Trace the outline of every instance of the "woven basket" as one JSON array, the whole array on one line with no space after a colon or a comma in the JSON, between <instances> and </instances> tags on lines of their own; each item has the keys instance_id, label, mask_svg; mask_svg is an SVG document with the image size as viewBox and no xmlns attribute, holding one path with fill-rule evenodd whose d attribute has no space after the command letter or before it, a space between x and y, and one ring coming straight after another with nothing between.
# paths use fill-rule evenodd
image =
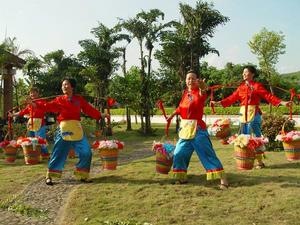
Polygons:
<instances>
[{"instance_id":1,"label":"woven basket","mask_svg":"<svg viewBox=\"0 0 300 225\"><path fill-rule=\"evenodd\" d=\"M100 156L102 163L102 169L107 170L116 170L117 166L118 156L118 149L114 148L116 149L101 149L99 150Z\"/></svg>"},{"instance_id":2,"label":"woven basket","mask_svg":"<svg viewBox=\"0 0 300 225\"><path fill-rule=\"evenodd\" d=\"M34 148L32 144L30 145L24 145L22 146L24 155L25 164L30 165L38 164L41 160L41 145L35 145Z\"/></svg>"},{"instance_id":3,"label":"woven basket","mask_svg":"<svg viewBox=\"0 0 300 225\"><path fill-rule=\"evenodd\" d=\"M158 151L156 151L156 171L159 173L164 174L168 174L172 166L173 160L173 158L169 159L168 157L167 159L167 156Z\"/></svg>"},{"instance_id":4,"label":"woven basket","mask_svg":"<svg viewBox=\"0 0 300 225\"><path fill-rule=\"evenodd\" d=\"M294 140L296 141L287 142L283 142L283 146L285 153L286 158L288 161L292 161L299 160L300 158L300 140Z\"/></svg>"},{"instance_id":5,"label":"woven basket","mask_svg":"<svg viewBox=\"0 0 300 225\"><path fill-rule=\"evenodd\" d=\"M19 150L15 147L11 146L6 146L3 150L5 158L5 161L9 163L11 163L15 162L17 155L17 150Z\"/></svg>"},{"instance_id":6,"label":"woven basket","mask_svg":"<svg viewBox=\"0 0 300 225\"><path fill-rule=\"evenodd\" d=\"M236 162L237 168L241 170L250 170L253 168L256 152L247 148L241 148L237 146L234 146L234 150Z\"/></svg>"},{"instance_id":7,"label":"woven basket","mask_svg":"<svg viewBox=\"0 0 300 225\"><path fill-rule=\"evenodd\" d=\"M220 139L224 139L230 136L231 132L231 130L229 126L230 125L223 127L221 130L216 133L216 137Z\"/></svg>"}]
</instances>

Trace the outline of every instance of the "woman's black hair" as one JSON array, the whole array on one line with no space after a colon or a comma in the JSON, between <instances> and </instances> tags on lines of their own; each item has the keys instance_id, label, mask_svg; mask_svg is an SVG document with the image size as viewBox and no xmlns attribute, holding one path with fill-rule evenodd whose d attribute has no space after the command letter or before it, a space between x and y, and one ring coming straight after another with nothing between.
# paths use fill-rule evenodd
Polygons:
<instances>
[{"instance_id":1,"label":"woman's black hair","mask_svg":"<svg viewBox=\"0 0 300 225\"><path fill-rule=\"evenodd\" d=\"M65 82L63 81L68 81L73 89L73 92L75 92L77 82L76 81L74 78L66 77L64 78L63 78L61 83Z\"/></svg>"},{"instance_id":2,"label":"woman's black hair","mask_svg":"<svg viewBox=\"0 0 300 225\"><path fill-rule=\"evenodd\" d=\"M37 87L33 86L31 86L29 90L29 94L30 92L34 92L39 93L39 91Z\"/></svg>"},{"instance_id":3,"label":"woman's black hair","mask_svg":"<svg viewBox=\"0 0 300 225\"><path fill-rule=\"evenodd\" d=\"M255 67L251 65L247 65L246 67L245 65L243 69L246 69L252 73L252 74L257 75L257 71Z\"/></svg>"},{"instance_id":4,"label":"woman's black hair","mask_svg":"<svg viewBox=\"0 0 300 225\"><path fill-rule=\"evenodd\" d=\"M189 70L187 73L187 74L191 73L195 74L197 78L200 78L200 76L198 72L194 70Z\"/></svg>"}]
</instances>

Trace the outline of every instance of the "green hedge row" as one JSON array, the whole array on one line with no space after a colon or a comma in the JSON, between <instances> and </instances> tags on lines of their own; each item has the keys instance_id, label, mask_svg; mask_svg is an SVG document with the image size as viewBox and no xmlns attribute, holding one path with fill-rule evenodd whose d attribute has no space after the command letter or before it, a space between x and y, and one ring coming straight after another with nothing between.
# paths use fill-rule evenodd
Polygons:
<instances>
[{"instance_id":1,"label":"green hedge row","mask_svg":"<svg viewBox=\"0 0 300 225\"><path fill-rule=\"evenodd\" d=\"M234 115L238 114L240 107L236 106L233 106L225 108L221 107L215 107L216 114L219 115ZM284 106L274 107L273 105L272 110L272 112L280 114L289 114L289 108L288 108ZM120 108L118 109L111 109L111 114L114 115L125 115L126 113L124 108ZM300 106L296 105L294 105L293 108L293 115L299 115L300 113ZM269 112L269 105L261 105L260 107L264 114ZM204 113L207 115L213 114L210 107L206 107L204 109ZM174 108L171 108L167 107L166 109L165 107L166 114L169 115L173 112L174 112ZM162 115L161 111L157 109L155 112L155 115Z\"/></svg>"}]
</instances>

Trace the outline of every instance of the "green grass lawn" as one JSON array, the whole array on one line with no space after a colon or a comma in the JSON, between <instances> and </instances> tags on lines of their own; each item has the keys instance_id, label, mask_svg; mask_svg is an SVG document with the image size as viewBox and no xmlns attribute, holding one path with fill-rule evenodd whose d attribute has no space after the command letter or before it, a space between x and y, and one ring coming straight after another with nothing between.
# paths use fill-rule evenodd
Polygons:
<instances>
[{"instance_id":1,"label":"green grass lawn","mask_svg":"<svg viewBox=\"0 0 300 225\"><path fill-rule=\"evenodd\" d=\"M267 168L259 170L243 171L237 171L233 155L233 147L229 145L221 145L216 139L212 138L214 147L226 170L231 187L227 190L218 190L218 181L206 181L205 171L194 154L192 158L188 175L189 183L185 185L171 185L171 178L167 175L160 175L155 172L155 160L154 156L128 163L120 166L114 171L107 171L94 175L94 183L76 186L71 193L65 207L63 224L126 224L130 225L137 224L156 224L161 225L178 224L182 225L215 224L225 225L232 224L247 224L251 225L268 224L299 224L300 216L298 210L300 206L300 162L287 162L283 152L268 152L266 162ZM37 177L45 174L46 168L45 164L30 166L23 165L22 159L18 159L15 165L6 165L1 158L0 163L0 201L11 198ZM156 136L143 137L136 131L124 132L122 128L115 129L113 138L125 141L125 150L120 154L132 154L137 145L142 146L148 146L154 140L159 141L163 135L163 126L153 126L157 129ZM175 133L171 130L171 140L175 137ZM70 165L76 161L70 161Z\"/></svg>"},{"instance_id":2,"label":"green grass lawn","mask_svg":"<svg viewBox=\"0 0 300 225\"><path fill-rule=\"evenodd\" d=\"M189 172L189 183L185 185L172 185L170 176L155 173L155 157L135 161L118 167L117 171L106 171L96 176L93 183L88 185L83 185L73 191L66 206L64 224L142 224L146 223L163 225L172 224L262 224L299 224L300 215L297 211L300 206L300 172L300 162L291 163L286 160L283 152L273 152L267 153L266 163L268 167L261 170L237 171L233 155L233 147L221 145L218 141L213 138L215 149L225 168L231 187L224 191L218 189L218 181L206 181L205 172L196 155L192 159ZM156 139L152 136L151 140Z\"/></svg>"}]
</instances>

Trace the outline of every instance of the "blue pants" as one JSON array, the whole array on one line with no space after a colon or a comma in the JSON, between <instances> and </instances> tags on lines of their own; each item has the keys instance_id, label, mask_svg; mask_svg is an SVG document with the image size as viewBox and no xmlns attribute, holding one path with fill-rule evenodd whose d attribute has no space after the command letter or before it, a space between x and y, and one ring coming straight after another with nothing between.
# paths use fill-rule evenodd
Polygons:
<instances>
[{"instance_id":1,"label":"blue pants","mask_svg":"<svg viewBox=\"0 0 300 225\"><path fill-rule=\"evenodd\" d=\"M60 129L58 128L56 132L55 140L52 153L48 165L48 170L47 177L61 177L63 168L69 152L71 148L74 148L76 154L79 158L79 162L76 164L75 175L78 179L86 179L89 177L89 173L91 164L92 157L92 153L86 136L83 136L82 140L78 141L66 141L62 138Z\"/></svg>"},{"instance_id":2,"label":"blue pants","mask_svg":"<svg viewBox=\"0 0 300 225\"><path fill-rule=\"evenodd\" d=\"M209 137L207 130L203 130L198 126L195 138L190 140L179 139L177 143L174 151L173 168L173 174L176 179L184 180L188 177L186 175L188 166L189 166L190 159L194 150L195 150L197 154L199 159L206 170L207 174L207 178L208 180L220 178L224 172L223 166L220 161L216 155Z\"/></svg>"},{"instance_id":3,"label":"blue pants","mask_svg":"<svg viewBox=\"0 0 300 225\"><path fill-rule=\"evenodd\" d=\"M250 123L242 123L241 133L244 134L251 134L251 128L256 137L260 137L262 136L261 127L261 120L262 122L261 116L258 112Z\"/></svg>"},{"instance_id":4,"label":"blue pants","mask_svg":"<svg viewBox=\"0 0 300 225\"><path fill-rule=\"evenodd\" d=\"M262 122L261 116L258 112L250 123L242 123L241 126L241 133L244 134L251 134L251 129L257 138L262 136L261 127L261 120ZM264 155L263 147L255 150L256 154L256 159L261 160L263 159Z\"/></svg>"},{"instance_id":5,"label":"blue pants","mask_svg":"<svg viewBox=\"0 0 300 225\"><path fill-rule=\"evenodd\" d=\"M29 137L35 137L39 136L44 139L46 139L46 126L44 125L37 131L29 131ZM49 156L49 152L48 151L47 146L42 146L41 151L42 156L48 157Z\"/></svg>"}]
</instances>

